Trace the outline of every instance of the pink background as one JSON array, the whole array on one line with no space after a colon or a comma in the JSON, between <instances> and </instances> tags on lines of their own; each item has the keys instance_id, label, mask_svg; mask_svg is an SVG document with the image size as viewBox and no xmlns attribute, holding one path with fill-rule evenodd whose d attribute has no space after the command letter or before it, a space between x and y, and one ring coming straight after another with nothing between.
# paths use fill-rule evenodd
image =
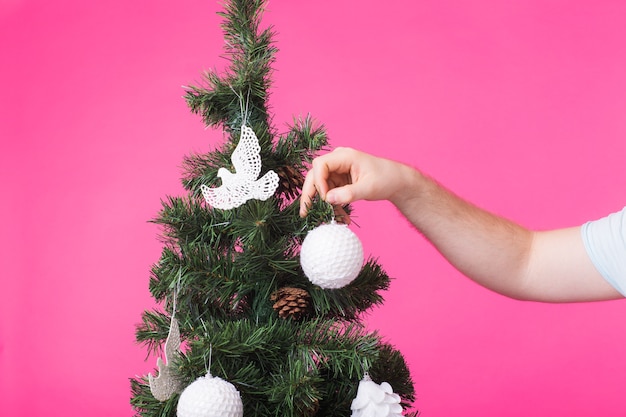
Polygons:
<instances>
[{"instance_id":1,"label":"pink background","mask_svg":"<svg viewBox=\"0 0 626 417\"><path fill-rule=\"evenodd\" d=\"M2 224L0 280L0 408L2 416L131 416L129 377L151 371L155 363L134 340L134 328L143 310L153 306L148 291L149 268L161 253L157 227L148 223L160 208L160 198L179 193L180 161L187 152L209 150L221 137L220 132L204 129L198 117L191 115L182 99L181 85L197 82L203 69L224 66L217 0L150 1L2 0L0 4L0 109ZM347 145L414 164L473 202L534 228L569 227L617 210L625 205L626 101L626 2L619 0L578 1L538 0L511 2L496 0L315 1L271 0L264 22L276 24L278 52L272 101L276 124L281 130L293 115L311 113L327 126L333 146ZM355 204L359 234L367 253L377 257L394 280L383 307L374 311L367 320L407 356L417 389L416 407L426 416L623 416L625 412L626 363L624 359L626 302L554 305L510 300L475 285L452 269L386 202Z\"/></svg>"}]
</instances>

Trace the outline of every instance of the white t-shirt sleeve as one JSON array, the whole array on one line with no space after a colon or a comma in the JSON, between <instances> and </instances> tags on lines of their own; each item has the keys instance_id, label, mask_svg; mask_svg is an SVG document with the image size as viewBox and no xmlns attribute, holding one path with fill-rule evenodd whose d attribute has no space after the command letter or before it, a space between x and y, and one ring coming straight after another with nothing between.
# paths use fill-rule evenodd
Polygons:
<instances>
[{"instance_id":1,"label":"white t-shirt sleeve","mask_svg":"<svg viewBox=\"0 0 626 417\"><path fill-rule=\"evenodd\" d=\"M592 262L601 275L621 293L626 296L626 207L620 211L609 215L598 220L588 222L583 225L581 229L583 241L587 252Z\"/></svg>"}]
</instances>

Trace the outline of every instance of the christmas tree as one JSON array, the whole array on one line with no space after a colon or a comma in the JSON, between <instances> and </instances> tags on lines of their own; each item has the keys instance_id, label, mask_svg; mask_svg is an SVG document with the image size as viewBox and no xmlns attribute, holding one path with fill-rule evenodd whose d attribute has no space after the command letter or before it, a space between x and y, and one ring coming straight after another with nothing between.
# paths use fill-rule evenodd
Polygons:
<instances>
[{"instance_id":1,"label":"christmas tree","mask_svg":"<svg viewBox=\"0 0 626 417\"><path fill-rule=\"evenodd\" d=\"M359 262L357 274L347 285L316 285L305 274L299 257L304 239L311 233L333 220L333 209L321 201L314 202L306 219L298 216L298 198L305 171L317 152L328 146L325 129L310 117L296 118L284 134L277 133L268 109L268 97L275 53L272 28L259 28L265 0L228 0L222 13L228 67L221 75L216 71L205 73L202 85L186 87L185 98L192 112L201 116L205 125L224 130L227 140L208 153L188 155L183 162L185 196L166 197L154 222L161 226L164 245L161 257L152 268L149 290L162 309L145 311L136 332L137 339L151 353L162 356L153 375L131 379L132 404L138 416L238 416L254 417L277 416L350 416L356 403L365 401L359 387L374 384L380 412L376 416L396 416L414 400L414 390L403 355L362 324L362 314L384 301L379 292L387 289L391 280L374 258ZM247 182L239 181L244 173L252 175Z\"/></svg>"}]
</instances>

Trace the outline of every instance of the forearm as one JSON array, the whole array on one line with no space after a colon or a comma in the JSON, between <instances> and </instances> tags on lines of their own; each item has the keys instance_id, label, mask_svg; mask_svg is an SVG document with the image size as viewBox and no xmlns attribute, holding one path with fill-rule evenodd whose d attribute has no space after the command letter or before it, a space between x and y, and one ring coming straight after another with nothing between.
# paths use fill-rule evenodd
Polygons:
<instances>
[{"instance_id":1,"label":"forearm","mask_svg":"<svg viewBox=\"0 0 626 417\"><path fill-rule=\"evenodd\" d=\"M485 211L460 198L440 185L430 178L409 167L404 167L404 176L406 183L402 188L406 191L392 195L391 201L402 213L438 250L452 265L464 274L485 287L514 298L528 298L525 293L530 253L533 239L533 232L515 223Z\"/></svg>"},{"instance_id":2,"label":"forearm","mask_svg":"<svg viewBox=\"0 0 626 417\"><path fill-rule=\"evenodd\" d=\"M621 298L620 294L598 273L587 255L580 233L580 227L575 227L538 232L527 229L511 221L488 212L460 198L431 179L410 167L401 166L404 192L395 192L390 200L403 214L437 249L451 264L465 275L483 286L512 298L549 302L569 302L603 300Z\"/></svg>"}]
</instances>

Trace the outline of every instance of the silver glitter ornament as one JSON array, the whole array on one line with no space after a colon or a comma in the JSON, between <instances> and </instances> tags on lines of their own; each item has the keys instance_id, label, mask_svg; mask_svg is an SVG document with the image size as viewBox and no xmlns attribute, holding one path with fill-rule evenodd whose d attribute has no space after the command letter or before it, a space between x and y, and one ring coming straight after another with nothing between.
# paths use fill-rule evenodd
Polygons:
<instances>
[{"instance_id":1,"label":"silver glitter ornament","mask_svg":"<svg viewBox=\"0 0 626 417\"><path fill-rule=\"evenodd\" d=\"M181 391L183 386L177 377L173 369L172 363L175 356L179 350L181 342L179 326L177 321L172 315L168 336L165 343L164 352L166 361L164 363L159 357L157 360L157 366L159 370L158 375L155 379L150 373L148 377L151 393L158 401L167 401L173 394Z\"/></svg>"},{"instance_id":2,"label":"silver glitter ornament","mask_svg":"<svg viewBox=\"0 0 626 417\"><path fill-rule=\"evenodd\" d=\"M344 224L338 224L334 220L330 223L322 225L308 232L301 246L300 263L307 278L314 284L326 289L334 289L346 286L356 278L361 270L364 259L362 245L358 237Z\"/></svg>"},{"instance_id":3,"label":"silver glitter ornament","mask_svg":"<svg viewBox=\"0 0 626 417\"><path fill-rule=\"evenodd\" d=\"M177 408L177 417L243 417L243 406L239 391L230 383L218 377L214 377L208 374L199 378L186 387L180 396Z\"/></svg>"}]
</instances>

